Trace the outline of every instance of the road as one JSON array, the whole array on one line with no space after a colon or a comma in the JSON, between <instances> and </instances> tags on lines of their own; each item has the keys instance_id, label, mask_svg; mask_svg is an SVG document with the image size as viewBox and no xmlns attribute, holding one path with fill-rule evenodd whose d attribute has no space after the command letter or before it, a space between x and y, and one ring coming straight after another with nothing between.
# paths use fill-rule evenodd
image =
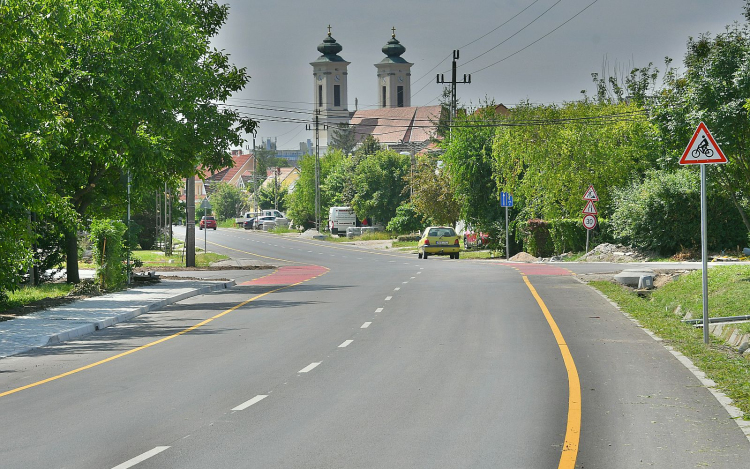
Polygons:
<instances>
[{"instance_id":1,"label":"road","mask_svg":"<svg viewBox=\"0 0 750 469\"><path fill-rule=\"evenodd\" d=\"M563 266L500 263L417 256L241 230L221 229L207 233L210 249L236 257L254 258L279 266L278 270L243 271L235 288L190 299L72 342L0 360L0 392L40 384L0 398L0 467L5 468L501 468L678 468L695 467L738 468L750 461L750 443L720 404L673 355Z\"/></svg>"}]
</instances>

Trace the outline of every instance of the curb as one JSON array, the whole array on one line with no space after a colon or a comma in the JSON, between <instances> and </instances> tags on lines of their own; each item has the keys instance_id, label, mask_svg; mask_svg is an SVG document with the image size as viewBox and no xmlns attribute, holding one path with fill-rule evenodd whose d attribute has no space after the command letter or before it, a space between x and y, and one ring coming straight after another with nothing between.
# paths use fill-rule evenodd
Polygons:
<instances>
[{"instance_id":1,"label":"curb","mask_svg":"<svg viewBox=\"0 0 750 469\"><path fill-rule=\"evenodd\" d=\"M234 280L223 282L218 282L214 285L207 286L177 295L173 297L154 302L117 315L107 319L72 328L49 337L46 343L41 346L57 344L90 334L101 329L132 319L147 312L160 309L164 307L191 297L206 294L211 292L230 288L236 285Z\"/></svg>"}]
</instances>

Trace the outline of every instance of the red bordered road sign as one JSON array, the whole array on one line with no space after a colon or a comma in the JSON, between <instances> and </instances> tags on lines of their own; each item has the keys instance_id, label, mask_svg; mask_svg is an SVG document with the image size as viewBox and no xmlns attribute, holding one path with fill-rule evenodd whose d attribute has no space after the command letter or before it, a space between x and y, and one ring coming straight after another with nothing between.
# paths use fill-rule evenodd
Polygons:
<instances>
[{"instance_id":1,"label":"red bordered road sign","mask_svg":"<svg viewBox=\"0 0 750 469\"><path fill-rule=\"evenodd\" d=\"M597 220L595 216L591 214L588 214L583 217L583 224L586 229L590 230L596 227L597 223Z\"/></svg>"},{"instance_id":2,"label":"red bordered road sign","mask_svg":"<svg viewBox=\"0 0 750 469\"><path fill-rule=\"evenodd\" d=\"M691 140L681 158L679 162L680 165L693 164L704 164L727 163L727 159L703 122L701 122L698 126Z\"/></svg>"},{"instance_id":3,"label":"red bordered road sign","mask_svg":"<svg viewBox=\"0 0 750 469\"><path fill-rule=\"evenodd\" d=\"M598 201L599 199L597 194L593 186L594 185L590 185L583 197L583 200L594 201Z\"/></svg>"},{"instance_id":4,"label":"red bordered road sign","mask_svg":"<svg viewBox=\"0 0 750 469\"><path fill-rule=\"evenodd\" d=\"M586 214L590 214L594 215L598 214L598 212L593 202L594 201L589 200L586 205L587 206L583 209L582 213Z\"/></svg>"}]
</instances>

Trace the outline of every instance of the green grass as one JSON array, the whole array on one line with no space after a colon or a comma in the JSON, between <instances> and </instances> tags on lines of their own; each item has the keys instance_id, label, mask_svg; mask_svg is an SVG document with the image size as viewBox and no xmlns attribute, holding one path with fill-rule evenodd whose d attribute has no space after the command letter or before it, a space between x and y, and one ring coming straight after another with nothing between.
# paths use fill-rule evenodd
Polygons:
<instances>
[{"instance_id":1,"label":"green grass","mask_svg":"<svg viewBox=\"0 0 750 469\"><path fill-rule=\"evenodd\" d=\"M62 283L48 283L37 286L32 286L24 287L14 292L8 293L8 300L4 302L0 302L0 311L4 311L11 308L23 306L42 299L64 297L74 288L74 285Z\"/></svg>"},{"instance_id":2,"label":"green grass","mask_svg":"<svg viewBox=\"0 0 750 469\"><path fill-rule=\"evenodd\" d=\"M604 281L591 282L590 284L601 291L644 326L665 340L670 345L689 358L732 399L745 414L745 419L750 420L750 361L723 344L722 340L712 337L708 348L703 342L703 330L681 322L682 315L689 311L696 319L702 316L701 271L695 271L654 291L650 298L643 298L621 285ZM750 298L750 266L723 266L709 270L709 312L711 317L730 316L746 314ZM679 316L673 313L679 304L681 311ZM750 331L747 325L739 327L746 332Z\"/></svg>"},{"instance_id":3,"label":"green grass","mask_svg":"<svg viewBox=\"0 0 750 469\"><path fill-rule=\"evenodd\" d=\"M394 241L392 245L393 248L406 248L417 249L418 245L418 241Z\"/></svg>"},{"instance_id":4,"label":"green grass","mask_svg":"<svg viewBox=\"0 0 750 469\"><path fill-rule=\"evenodd\" d=\"M484 250L478 251L472 250L467 251L461 251L460 258L465 259L477 259L504 258L505 254L504 252Z\"/></svg>"},{"instance_id":5,"label":"green grass","mask_svg":"<svg viewBox=\"0 0 750 469\"><path fill-rule=\"evenodd\" d=\"M277 226L270 230L268 231L275 234L296 233L298 232L289 228L285 226Z\"/></svg>"},{"instance_id":6,"label":"green grass","mask_svg":"<svg viewBox=\"0 0 750 469\"><path fill-rule=\"evenodd\" d=\"M131 252L131 258L136 258L142 260L144 268L175 267L185 267L184 256L181 251L174 251L172 256L167 256L162 252L150 250L137 250ZM204 252L196 246L196 267L208 267L210 263L230 258L227 256L210 252Z\"/></svg>"},{"instance_id":7,"label":"green grass","mask_svg":"<svg viewBox=\"0 0 750 469\"><path fill-rule=\"evenodd\" d=\"M236 225L234 219L228 219L226 220L222 220L217 222L217 227L228 228L241 227L241 225Z\"/></svg>"}]
</instances>

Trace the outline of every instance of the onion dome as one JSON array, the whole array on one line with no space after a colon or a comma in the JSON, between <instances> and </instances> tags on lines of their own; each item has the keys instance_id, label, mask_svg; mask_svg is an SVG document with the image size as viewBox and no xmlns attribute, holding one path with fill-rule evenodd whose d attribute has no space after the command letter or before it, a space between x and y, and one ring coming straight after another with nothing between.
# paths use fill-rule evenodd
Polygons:
<instances>
[{"instance_id":1,"label":"onion dome","mask_svg":"<svg viewBox=\"0 0 750 469\"><path fill-rule=\"evenodd\" d=\"M407 63L406 60L400 57L407 49L396 39L395 34L395 28L392 28L393 32L391 39L383 46L382 51L386 56L380 63Z\"/></svg>"},{"instance_id":2,"label":"onion dome","mask_svg":"<svg viewBox=\"0 0 750 469\"><path fill-rule=\"evenodd\" d=\"M345 60L338 55L344 48L331 36L330 25L329 28L328 34L321 44L317 46L317 50L322 54L315 62L342 62Z\"/></svg>"}]
</instances>

